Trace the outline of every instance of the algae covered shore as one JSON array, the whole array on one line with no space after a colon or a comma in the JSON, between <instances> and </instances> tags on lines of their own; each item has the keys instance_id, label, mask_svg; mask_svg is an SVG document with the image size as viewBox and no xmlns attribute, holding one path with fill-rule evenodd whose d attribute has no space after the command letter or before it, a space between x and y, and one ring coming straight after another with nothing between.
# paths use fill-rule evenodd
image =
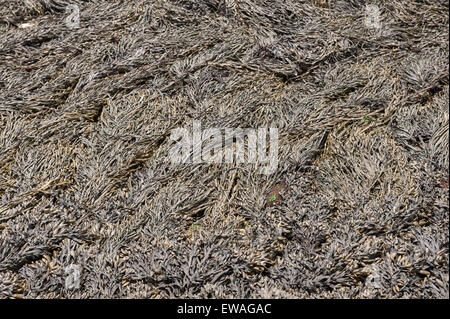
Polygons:
<instances>
[{"instance_id":1,"label":"algae covered shore","mask_svg":"<svg viewBox=\"0 0 450 319\"><path fill-rule=\"evenodd\" d=\"M0 298L449 298L449 69L449 1L227 0L97 0L0 0ZM277 129L276 170L262 175L257 163L191 162L176 165L168 160L174 143L170 136L175 129L192 127L197 120L204 128Z\"/></svg>"}]
</instances>

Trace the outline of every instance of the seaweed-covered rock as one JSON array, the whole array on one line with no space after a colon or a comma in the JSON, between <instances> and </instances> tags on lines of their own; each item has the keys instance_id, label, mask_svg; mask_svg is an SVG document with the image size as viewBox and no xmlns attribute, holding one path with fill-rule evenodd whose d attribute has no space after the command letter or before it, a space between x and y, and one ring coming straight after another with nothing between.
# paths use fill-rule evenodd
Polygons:
<instances>
[{"instance_id":1,"label":"seaweed-covered rock","mask_svg":"<svg viewBox=\"0 0 450 319\"><path fill-rule=\"evenodd\" d=\"M449 237L448 172L449 162L448 1L355 1L183 0L157 1L3 0L0 9L0 298L439 298L449 298ZM278 167L273 174L262 174L253 163L186 163L174 166L170 161L172 129L190 127L195 119L205 128L278 128Z\"/></svg>"}]
</instances>

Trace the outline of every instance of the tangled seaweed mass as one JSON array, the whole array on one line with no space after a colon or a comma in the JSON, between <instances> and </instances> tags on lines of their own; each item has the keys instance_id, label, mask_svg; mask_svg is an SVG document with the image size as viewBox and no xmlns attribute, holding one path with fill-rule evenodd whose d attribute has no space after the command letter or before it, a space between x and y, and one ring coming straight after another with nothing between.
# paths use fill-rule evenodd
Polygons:
<instances>
[{"instance_id":1,"label":"tangled seaweed mass","mask_svg":"<svg viewBox=\"0 0 450 319\"><path fill-rule=\"evenodd\" d=\"M445 0L338 1L210 0L99 1L65 0L0 0L0 298L438 298L449 298L449 134L449 3ZM279 134L278 167L275 173L264 175L254 165L234 163L173 165L167 161L171 147L170 131L188 125L195 119L205 127L277 127Z\"/></svg>"}]
</instances>

